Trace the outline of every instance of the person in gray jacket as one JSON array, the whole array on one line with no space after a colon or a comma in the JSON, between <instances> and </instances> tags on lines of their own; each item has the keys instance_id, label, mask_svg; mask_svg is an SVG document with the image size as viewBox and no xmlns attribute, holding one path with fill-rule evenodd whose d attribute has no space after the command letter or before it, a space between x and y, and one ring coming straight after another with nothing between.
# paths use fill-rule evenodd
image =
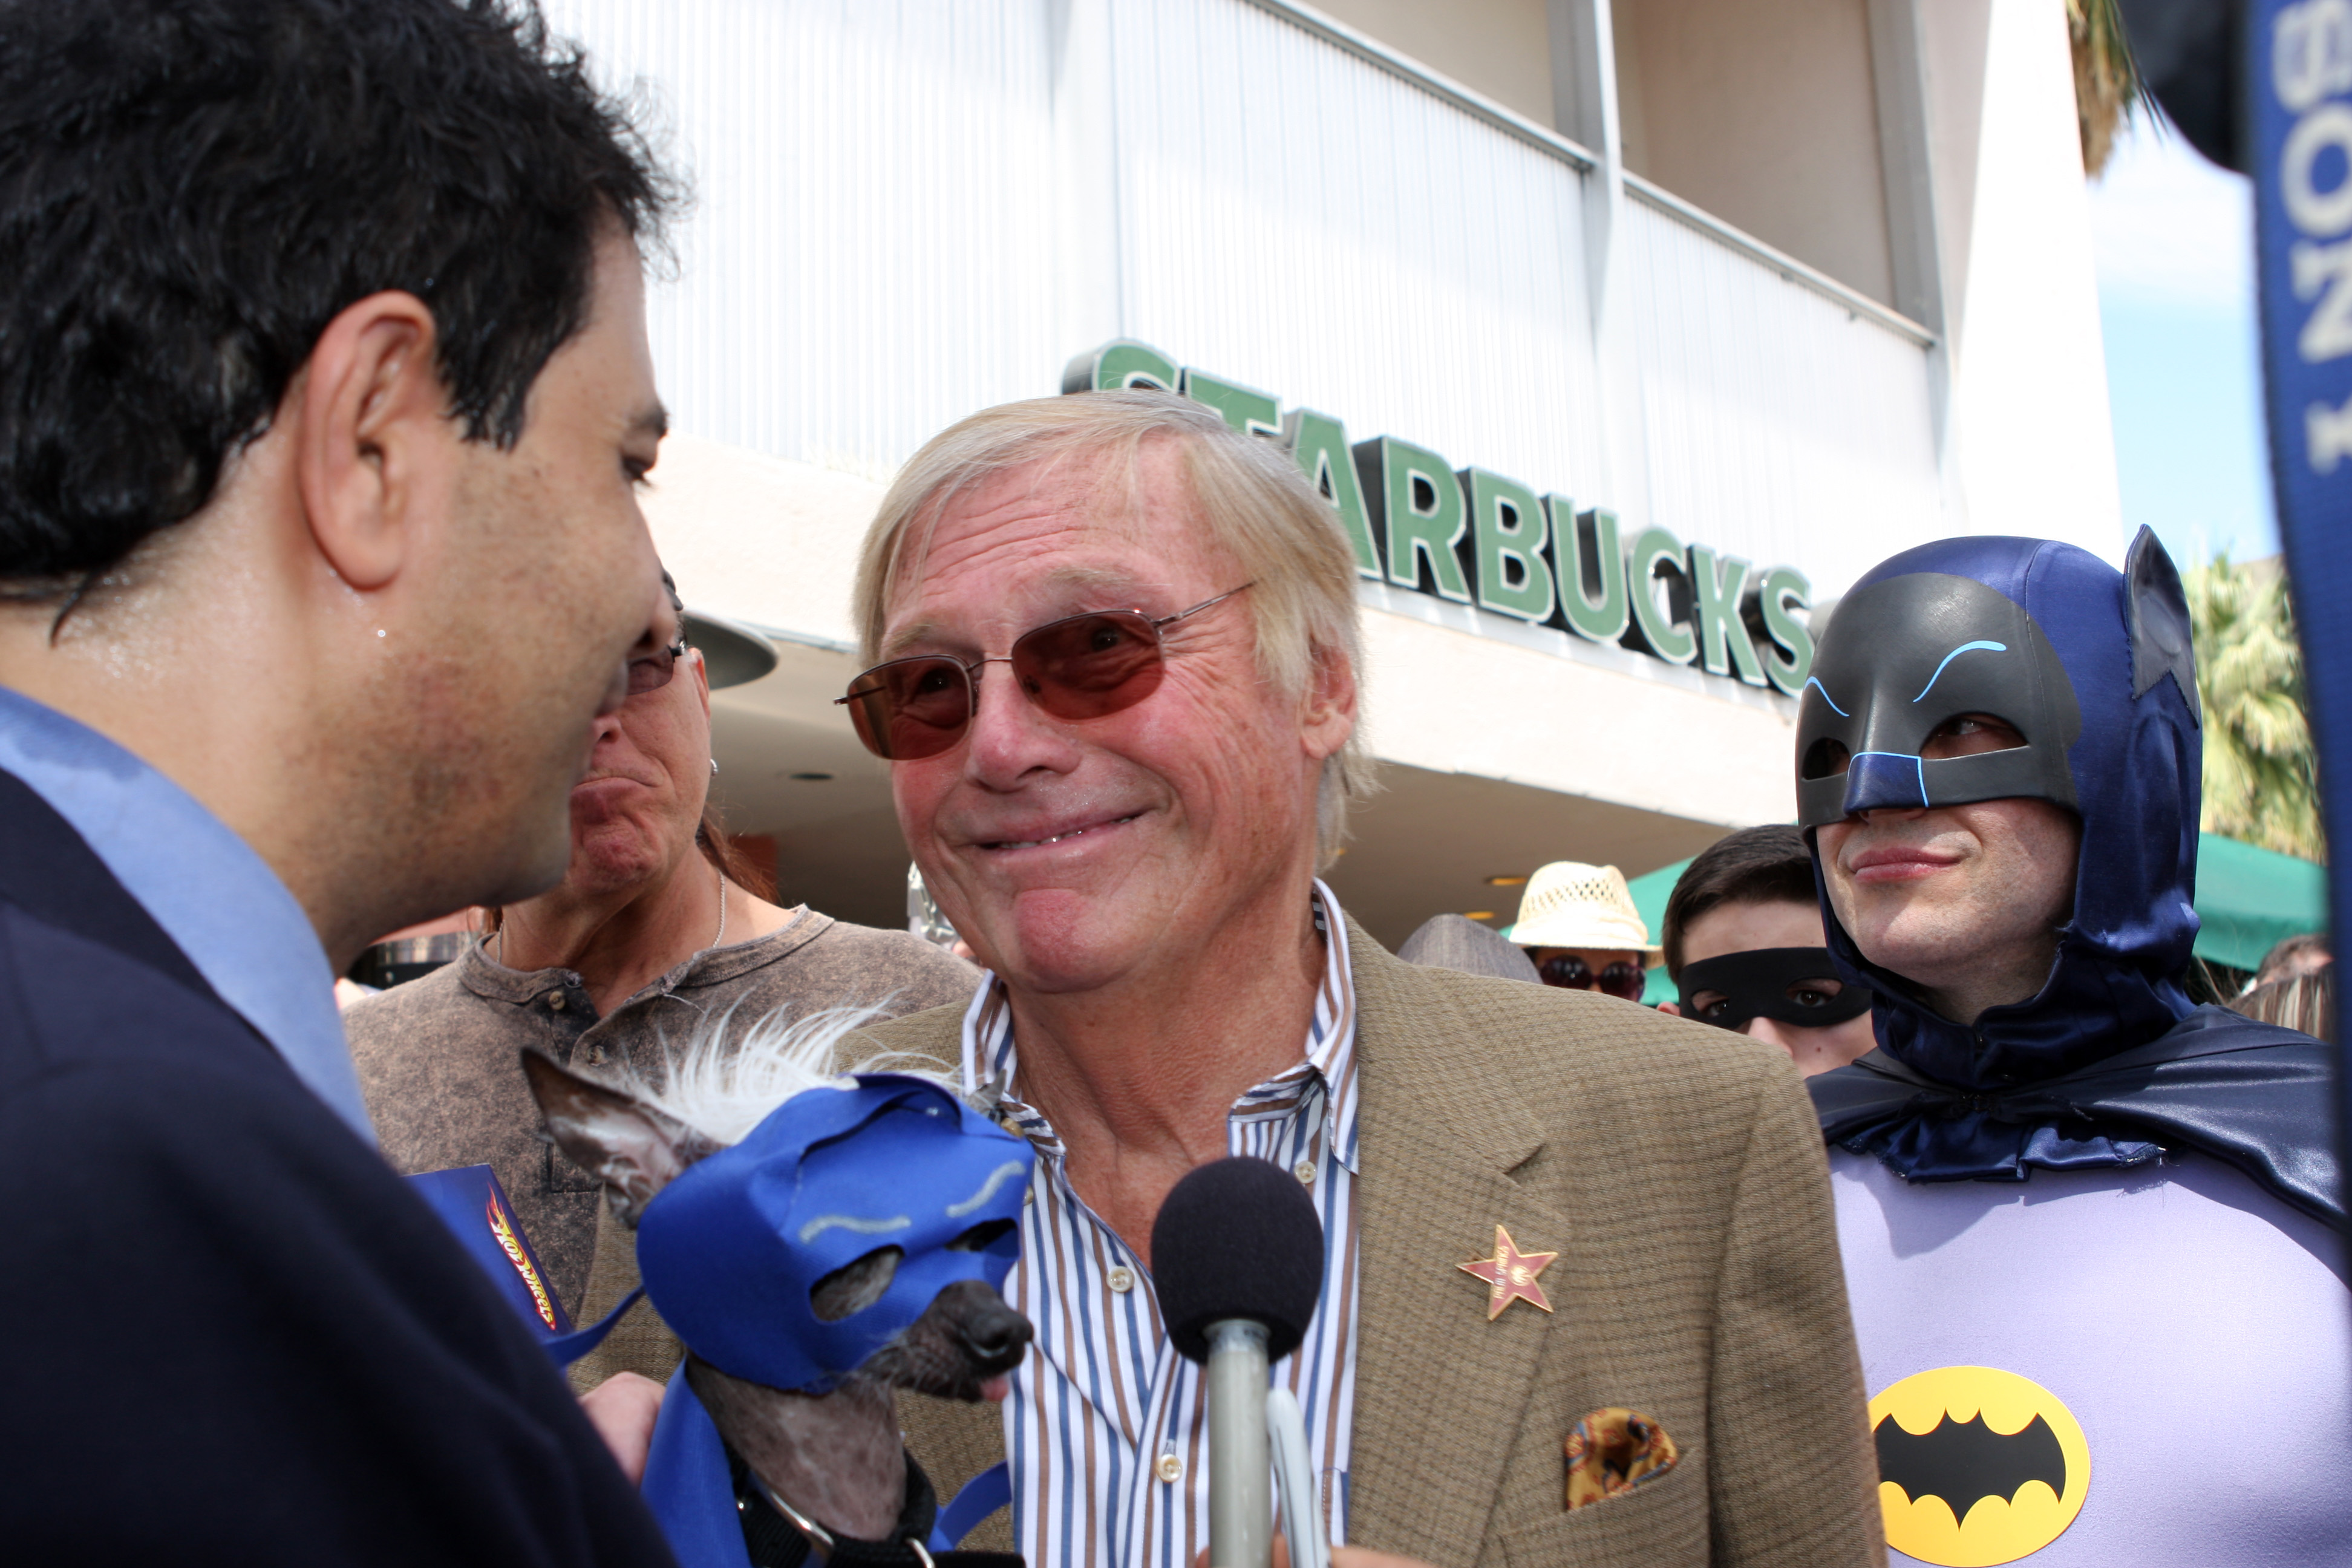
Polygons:
<instances>
[{"instance_id":1,"label":"person in gray jacket","mask_svg":"<svg viewBox=\"0 0 2352 1568\"><path fill-rule=\"evenodd\" d=\"M365 1097L387 1159L404 1173L487 1163L498 1173L559 1298L577 1320L610 1308L589 1290L598 1234L600 1183L539 1138L540 1116L519 1064L524 1047L587 1071L631 1068L659 1079L667 1042L733 1010L738 1029L782 1010L795 1018L836 1006L877 1006L891 1016L968 997L979 976L972 965L911 934L843 923L807 907L779 908L749 889L708 799L712 780L709 677L700 650L687 646L682 606L673 584L667 645L633 665L628 700L598 721L589 775L572 791L572 858L562 883L540 897L489 912L489 931L454 963L353 1005L343 1015ZM622 1368L657 1372L666 1338L650 1307L639 1306L575 1377L583 1384Z\"/></svg>"}]
</instances>

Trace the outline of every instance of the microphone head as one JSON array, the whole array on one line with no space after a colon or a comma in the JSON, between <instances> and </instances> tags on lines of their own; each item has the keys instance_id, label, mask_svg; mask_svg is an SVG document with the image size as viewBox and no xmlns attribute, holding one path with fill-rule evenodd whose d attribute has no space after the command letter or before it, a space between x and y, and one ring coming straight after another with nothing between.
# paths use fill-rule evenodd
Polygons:
<instances>
[{"instance_id":1,"label":"microphone head","mask_svg":"<svg viewBox=\"0 0 2352 1568\"><path fill-rule=\"evenodd\" d=\"M1267 1329L1269 1363L1287 1354L1300 1343L1317 1306L1324 1266L1324 1234L1311 1198L1292 1173L1265 1160L1232 1156L1193 1169L1172 1188L1153 1225L1151 1266L1161 1315L1177 1352L1198 1363L1207 1358L1206 1329L1217 1321L1239 1319L1261 1322Z\"/></svg>"}]
</instances>

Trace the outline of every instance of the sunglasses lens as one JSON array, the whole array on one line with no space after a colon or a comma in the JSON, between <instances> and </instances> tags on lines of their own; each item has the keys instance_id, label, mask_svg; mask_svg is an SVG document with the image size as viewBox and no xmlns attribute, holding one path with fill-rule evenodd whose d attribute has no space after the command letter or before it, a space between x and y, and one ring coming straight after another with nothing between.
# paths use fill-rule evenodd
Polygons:
<instances>
[{"instance_id":1,"label":"sunglasses lens","mask_svg":"<svg viewBox=\"0 0 2352 1568\"><path fill-rule=\"evenodd\" d=\"M676 658L671 649L665 647L651 655L631 660L627 668L627 694L632 697L658 689L669 683L674 674Z\"/></svg>"},{"instance_id":2,"label":"sunglasses lens","mask_svg":"<svg viewBox=\"0 0 2352 1568\"><path fill-rule=\"evenodd\" d=\"M919 658L891 662L868 670L851 686L847 706L861 740L877 756L894 761L919 760L944 752L958 742L969 724L972 705L968 672L956 660L941 658Z\"/></svg>"},{"instance_id":3,"label":"sunglasses lens","mask_svg":"<svg viewBox=\"0 0 2352 1568\"><path fill-rule=\"evenodd\" d=\"M1570 989L1587 989L1592 984L1592 972L1584 960L1574 955L1559 954L1545 960L1539 969L1539 976L1545 984Z\"/></svg>"},{"instance_id":4,"label":"sunglasses lens","mask_svg":"<svg viewBox=\"0 0 2352 1568\"><path fill-rule=\"evenodd\" d=\"M1156 690L1164 671L1158 635L1148 619L1138 614L1110 612L1076 616L1033 630L1015 642L1011 651L1013 673L1030 697L1049 714L1065 721L1100 718L1136 705Z\"/></svg>"},{"instance_id":5,"label":"sunglasses lens","mask_svg":"<svg viewBox=\"0 0 2352 1568\"><path fill-rule=\"evenodd\" d=\"M1601 990L1610 994L1630 1001L1640 1001L1646 985L1646 973L1640 965L1619 961L1609 964L1601 973L1599 983Z\"/></svg>"}]
</instances>

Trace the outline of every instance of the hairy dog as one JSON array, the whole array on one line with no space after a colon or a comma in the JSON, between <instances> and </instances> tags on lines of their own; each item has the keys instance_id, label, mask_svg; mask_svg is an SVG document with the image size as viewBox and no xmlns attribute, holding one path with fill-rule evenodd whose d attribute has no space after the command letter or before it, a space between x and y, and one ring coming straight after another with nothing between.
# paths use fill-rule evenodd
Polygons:
<instances>
[{"instance_id":1,"label":"hairy dog","mask_svg":"<svg viewBox=\"0 0 2352 1568\"><path fill-rule=\"evenodd\" d=\"M837 1071L868 1011L838 1010L794 1023L776 1015L757 1022L730 1045L726 1016L698 1027L656 1082L635 1073L593 1080L530 1051L522 1058L550 1139L580 1167L601 1179L615 1216L639 1231L640 1263L656 1305L687 1345L686 1381L720 1434L783 1516L856 1540L886 1540L899 1523L910 1479L892 1396L898 1387L962 1401L1001 1397L1032 1336L1031 1325L998 1295L1028 1168L1027 1149L961 1107L933 1063L877 1057ZM656 1214L656 1224L695 1225L684 1266L667 1268L645 1222L656 1199L707 1160L726 1168ZM758 1236L726 1228L752 1212L763 1216ZM803 1298L776 1310L780 1280ZM836 1262L845 1240L856 1255Z\"/></svg>"}]
</instances>

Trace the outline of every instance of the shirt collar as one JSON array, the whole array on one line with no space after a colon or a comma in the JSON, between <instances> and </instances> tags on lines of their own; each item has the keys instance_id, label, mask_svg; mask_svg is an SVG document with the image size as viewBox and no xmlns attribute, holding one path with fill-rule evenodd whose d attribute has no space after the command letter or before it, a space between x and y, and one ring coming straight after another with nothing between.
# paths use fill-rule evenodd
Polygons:
<instances>
[{"instance_id":1,"label":"shirt collar","mask_svg":"<svg viewBox=\"0 0 2352 1568\"><path fill-rule=\"evenodd\" d=\"M1355 1073L1356 1007L1346 919L1334 893L1318 878L1311 891L1318 931L1325 937L1326 963L1302 1061L1245 1093L1232 1109L1232 1113L1246 1113L1252 1100L1275 1098L1310 1077L1321 1080L1328 1149L1353 1173L1357 1169L1358 1136ZM1007 990L993 972L983 972L961 1025L961 1080L965 1095L991 1104L1001 1098L1007 1105L1014 1126L1049 1149L1059 1149L1043 1118L1011 1098L1008 1091L1017 1063Z\"/></svg>"},{"instance_id":2,"label":"shirt collar","mask_svg":"<svg viewBox=\"0 0 2352 1568\"><path fill-rule=\"evenodd\" d=\"M0 767L20 778L71 825L121 885L148 912L221 998L273 1047L298 1078L372 1146L375 1141L334 1000L332 969L307 914L264 860L194 797L127 750L77 721L13 690L0 687Z\"/></svg>"},{"instance_id":3,"label":"shirt collar","mask_svg":"<svg viewBox=\"0 0 2352 1568\"><path fill-rule=\"evenodd\" d=\"M723 984L789 955L834 927L836 921L801 904L787 910L787 924L773 931L720 947L700 949L614 1007L611 1016L635 1003L683 989L697 989ZM495 932L476 938L457 961L461 982L469 991L488 1000L524 1005L547 992L580 982L578 973L559 966L526 972L507 966L501 960L502 947Z\"/></svg>"}]
</instances>

